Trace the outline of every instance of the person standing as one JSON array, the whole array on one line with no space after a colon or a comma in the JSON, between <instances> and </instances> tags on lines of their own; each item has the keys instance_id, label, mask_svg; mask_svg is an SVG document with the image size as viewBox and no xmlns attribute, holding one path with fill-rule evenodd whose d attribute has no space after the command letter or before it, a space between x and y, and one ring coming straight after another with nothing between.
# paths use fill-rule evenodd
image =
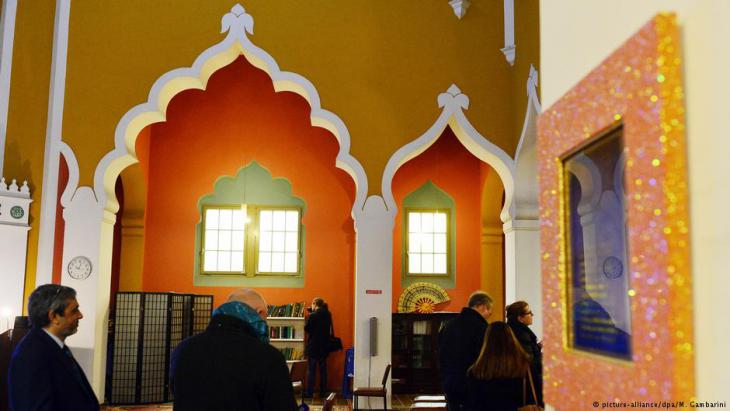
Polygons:
<instances>
[{"instance_id":1,"label":"person standing","mask_svg":"<svg viewBox=\"0 0 730 411\"><path fill-rule=\"evenodd\" d=\"M468 301L468 306L463 308L458 315L446 323L439 333L438 343L439 349L439 362L443 386L447 401L449 411L459 411L463 409L466 398L466 384L467 370L478 358L488 324L487 320L492 312L493 299L485 292L480 290L471 294Z\"/></svg>"},{"instance_id":2,"label":"person standing","mask_svg":"<svg viewBox=\"0 0 730 411\"><path fill-rule=\"evenodd\" d=\"M174 410L179 411L191 410L224 411L242 410L253 411L296 411L297 407L287 365L281 352L269 344L268 326L265 321L268 315L266 303L261 295L251 289L239 289L229 296L228 301L215 309L206 331L181 341L171 356L170 383L174 399Z\"/></svg>"},{"instance_id":3,"label":"person standing","mask_svg":"<svg viewBox=\"0 0 730 411\"><path fill-rule=\"evenodd\" d=\"M45 284L35 289L28 299L28 310L32 328L15 349L10 364L8 388L10 409L14 411L36 410L71 411L95 411L100 409L99 403L84 373L65 343L66 338L76 333L78 329L79 321L83 316L79 308L75 290L69 287L53 284Z\"/></svg>"},{"instance_id":4,"label":"person standing","mask_svg":"<svg viewBox=\"0 0 730 411\"><path fill-rule=\"evenodd\" d=\"M313 299L311 306L308 310L310 314L307 319L305 325L305 333L307 333L307 339L305 347L305 354L308 360L307 385L304 395L306 397L312 397L316 380L316 369L319 368L320 376L320 398L326 398L327 382L327 364L326 360L329 353L328 344L332 328L332 317L327 304L322 298L317 297Z\"/></svg>"},{"instance_id":5,"label":"person standing","mask_svg":"<svg viewBox=\"0 0 730 411\"><path fill-rule=\"evenodd\" d=\"M521 347L511 329L505 322L496 321L489 325L481 351L477 360L468 370L466 389L466 398L465 411L515 411L524 405L535 404L530 379L528 375L529 361L527 355Z\"/></svg>"},{"instance_id":6,"label":"person standing","mask_svg":"<svg viewBox=\"0 0 730 411\"><path fill-rule=\"evenodd\" d=\"M507 306L506 311L507 321L518 341L530 360L530 367L533 377L539 405L544 407L542 392L543 381L542 370L542 343L538 341L537 337L529 327L533 323L534 315L526 301L517 301Z\"/></svg>"}]
</instances>

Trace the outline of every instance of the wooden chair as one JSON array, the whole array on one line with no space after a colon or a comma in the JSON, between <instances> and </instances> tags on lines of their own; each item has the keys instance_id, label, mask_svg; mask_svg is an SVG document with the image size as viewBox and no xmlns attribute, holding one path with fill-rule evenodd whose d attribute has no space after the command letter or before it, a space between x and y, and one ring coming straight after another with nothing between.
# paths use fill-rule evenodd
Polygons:
<instances>
[{"instance_id":1,"label":"wooden chair","mask_svg":"<svg viewBox=\"0 0 730 411\"><path fill-rule=\"evenodd\" d=\"M354 407L354 411L358 410L358 397L382 397L383 401L383 410L387 410L387 395L386 384L391 368L391 364L387 364L382 381L382 387L358 387L353 390Z\"/></svg>"},{"instance_id":2,"label":"wooden chair","mask_svg":"<svg viewBox=\"0 0 730 411\"><path fill-rule=\"evenodd\" d=\"M324 401L322 411L332 411L334 406L335 401L336 393L332 392L328 396Z\"/></svg>"},{"instance_id":3,"label":"wooden chair","mask_svg":"<svg viewBox=\"0 0 730 411\"><path fill-rule=\"evenodd\" d=\"M290 370L290 378L292 382L292 387L295 395L301 395L303 400L304 386L305 378L307 370L307 361L294 361Z\"/></svg>"}]
</instances>

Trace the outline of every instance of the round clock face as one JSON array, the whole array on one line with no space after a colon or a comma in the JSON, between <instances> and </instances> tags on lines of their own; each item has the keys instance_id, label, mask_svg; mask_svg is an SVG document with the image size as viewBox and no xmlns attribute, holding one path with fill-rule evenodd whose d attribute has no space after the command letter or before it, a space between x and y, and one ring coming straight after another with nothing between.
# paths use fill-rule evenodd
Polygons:
<instances>
[{"instance_id":1,"label":"round clock face","mask_svg":"<svg viewBox=\"0 0 730 411\"><path fill-rule=\"evenodd\" d=\"M75 279L83 280L89 277L92 271L92 263L87 257L83 256L77 256L72 259L69 263L67 267L67 271L70 276Z\"/></svg>"},{"instance_id":2,"label":"round clock face","mask_svg":"<svg viewBox=\"0 0 730 411\"><path fill-rule=\"evenodd\" d=\"M603 272L606 277L610 279L615 279L620 277L623 273L623 264L619 258L613 256L609 256L604 260L603 265Z\"/></svg>"},{"instance_id":3,"label":"round clock face","mask_svg":"<svg viewBox=\"0 0 730 411\"><path fill-rule=\"evenodd\" d=\"M18 219L22 218L24 215L24 211L22 207L19 206L15 206L11 208L10 213L11 217Z\"/></svg>"}]
</instances>

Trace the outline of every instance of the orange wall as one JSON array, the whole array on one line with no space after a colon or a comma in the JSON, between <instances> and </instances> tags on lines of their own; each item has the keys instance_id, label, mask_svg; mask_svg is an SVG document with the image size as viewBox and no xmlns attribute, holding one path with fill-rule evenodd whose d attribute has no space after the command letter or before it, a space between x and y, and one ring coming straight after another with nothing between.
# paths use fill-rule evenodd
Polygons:
<instances>
[{"instance_id":1,"label":"orange wall","mask_svg":"<svg viewBox=\"0 0 730 411\"><path fill-rule=\"evenodd\" d=\"M398 300L403 289L401 282L403 215L402 202L404 198L429 180L449 195L455 201L456 225L456 288L446 289L451 301L438 306L436 310L451 311L459 311L466 303L469 295L480 287L481 188L480 167L481 161L466 150L456 138L450 128L447 128L439 139L423 153L402 166L393 178L393 192L399 211L395 220L393 266L393 310L397 311Z\"/></svg>"},{"instance_id":2,"label":"orange wall","mask_svg":"<svg viewBox=\"0 0 730 411\"><path fill-rule=\"evenodd\" d=\"M309 301L318 296L327 300L334 316L336 331L346 348L353 345L354 247L354 228L350 213L356 188L348 175L334 166L339 147L334 137L324 129L311 127L309 117L310 108L304 99L292 93L274 93L270 78L241 58L211 77L206 91L190 90L175 97L168 110L167 121L151 127L149 159L149 179L146 214L143 291L169 291L215 295L215 305L222 303L233 287L193 287L195 225L199 221L198 198L212 191L217 177L235 175L240 168L255 160L277 177L284 177L292 184L293 194L303 199L307 206L302 222L306 230L304 270L305 288L265 288L259 289L269 304L282 304L298 301ZM341 352L330 363L330 389L338 388L344 359Z\"/></svg>"}]
</instances>

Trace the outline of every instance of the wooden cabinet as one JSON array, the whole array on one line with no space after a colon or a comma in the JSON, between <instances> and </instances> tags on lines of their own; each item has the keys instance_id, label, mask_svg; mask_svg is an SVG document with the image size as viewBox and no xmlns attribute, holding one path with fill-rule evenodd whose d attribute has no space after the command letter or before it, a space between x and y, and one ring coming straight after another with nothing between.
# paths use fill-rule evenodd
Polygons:
<instances>
[{"instance_id":1,"label":"wooden cabinet","mask_svg":"<svg viewBox=\"0 0 730 411\"><path fill-rule=\"evenodd\" d=\"M431 394L442 393L438 356L438 333L444 323L458 314L453 312L441 312L430 314L393 313L392 321L392 393L397 394Z\"/></svg>"}]
</instances>

